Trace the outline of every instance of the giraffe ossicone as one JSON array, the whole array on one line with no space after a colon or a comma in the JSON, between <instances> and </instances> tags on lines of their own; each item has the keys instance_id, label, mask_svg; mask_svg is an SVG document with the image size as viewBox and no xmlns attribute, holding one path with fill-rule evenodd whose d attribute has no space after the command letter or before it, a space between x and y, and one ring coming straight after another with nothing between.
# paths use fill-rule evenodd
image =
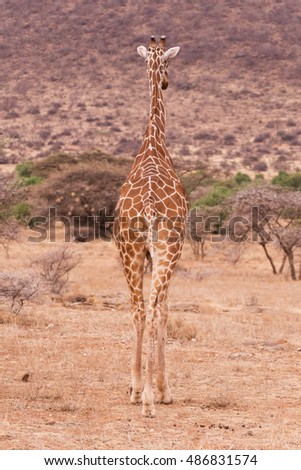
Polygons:
<instances>
[{"instance_id":1,"label":"giraffe ossicone","mask_svg":"<svg viewBox=\"0 0 301 470\"><path fill-rule=\"evenodd\" d=\"M140 45L137 49L138 53L146 60L150 87L150 114L140 149L135 159L131 170L121 189L115 213L114 228L114 239L120 254L124 272L130 292L135 335L132 368L131 403L142 403L142 415L148 417L155 417L153 378L156 366L158 396L156 401L166 404L172 403L172 399L165 369L166 328L168 316L168 290L171 276L180 257L185 237L185 230L188 211L185 192L181 182L176 173L165 143L165 110L163 102L163 92L168 86L167 68L170 60L178 54L179 46L166 50L166 38L162 35L159 44L152 35L149 48ZM143 294L143 285L144 263L146 257L152 259L151 285L147 308L145 309ZM146 335L147 346L145 380L143 383L142 347L144 331Z\"/></svg>"}]
</instances>

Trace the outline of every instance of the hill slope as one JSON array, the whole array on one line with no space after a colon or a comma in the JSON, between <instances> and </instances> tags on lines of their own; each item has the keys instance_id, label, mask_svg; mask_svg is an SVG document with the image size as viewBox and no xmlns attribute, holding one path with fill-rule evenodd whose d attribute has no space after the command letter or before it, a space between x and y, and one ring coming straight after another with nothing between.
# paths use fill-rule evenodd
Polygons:
<instances>
[{"instance_id":1,"label":"hill slope","mask_svg":"<svg viewBox=\"0 0 301 470\"><path fill-rule=\"evenodd\" d=\"M138 149L148 112L148 87L144 63L136 52L136 45L147 44L150 34L167 34L168 46L181 45L181 53L170 67L170 89L165 93L168 113L167 134L170 149L175 158L206 162L213 167L259 170L268 167L273 170L285 167L296 167L300 155L301 129L299 114L301 99L300 85L301 63L300 51L301 35L301 6L298 0L275 1L271 0L223 0L146 2L142 5L131 0L117 1L90 1L42 2L35 0L10 0L1 2L2 23L0 50L1 69L0 114L2 125L0 131L0 157L2 161L31 159L60 151L78 152L98 148L115 155L130 155Z\"/></svg>"}]
</instances>

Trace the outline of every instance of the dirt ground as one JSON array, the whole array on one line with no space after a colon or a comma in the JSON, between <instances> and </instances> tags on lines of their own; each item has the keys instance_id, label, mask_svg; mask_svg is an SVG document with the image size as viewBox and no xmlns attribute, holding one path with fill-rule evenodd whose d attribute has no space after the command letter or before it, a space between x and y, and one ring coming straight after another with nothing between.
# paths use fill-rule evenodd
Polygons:
<instances>
[{"instance_id":1,"label":"dirt ground","mask_svg":"<svg viewBox=\"0 0 301 470\"><path fill-rule=\"evenodd\" d=\"M18 316L9 314L7 304L0 304L1 358L0 421L0 449L299 449L301 442L301 384L300 377L301 355L301 283L289 280L288 276L274 277L258 246L249 246L235 266L225 248L208 244L205 261L196 261L188 243L173 279L170 294L171 317L168 329L167 364L174 401L172 405L157 405L157 418L147 420L141 416L141 407L130 404L129 395L132 337L132 324L128 306L128 294L114 244L96 240L92 243L72 245L81 255L81 262L72 272L69 292L55 299L25 306ZM48 242L33 246L25 242L11 247L9 260L1 253L2 263L12 269L29 266L31 258L50 249ZM146 291L150 278L149 273L146 277Z\"/></svg>"}]
</instances>

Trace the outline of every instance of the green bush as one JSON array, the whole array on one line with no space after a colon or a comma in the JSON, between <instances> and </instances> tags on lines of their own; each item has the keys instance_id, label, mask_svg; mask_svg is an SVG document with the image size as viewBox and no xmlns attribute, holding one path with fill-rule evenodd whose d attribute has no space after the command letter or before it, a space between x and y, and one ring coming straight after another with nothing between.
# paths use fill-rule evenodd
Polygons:
<instances>
[{"instance_id":1,"label":"green bush","mask_svg":"<svg viewBox=\"0 0 301 470\"><path fill-rule=\"evenodd\" d=\"M16 170L18 175L21 179L30 177L32 175L33 167L33 162L23 162L25 163L20 163L16 165Z\"/></svg>"},{"instance_id":2,"label":"green bush","mask_svg":"<svg viewBox=\"0 0 301 470\"><path fill-rule=\"evenodd\" d=\"M19 177L23 186L28 186L34 185L39 183L44 179L41 177L33 174L34 172L34 166L33 162L25 162L16 165L16 170Z\"/></svg>"},{"instance_id":3,"label":"green bush","mask_svg":"<svg viewBox=\"0 0 301 470\"><path fill-rule=\"evenodd\" d=\"M207 194L197 201L196 202L195 207L204 206L212 207L220 205L226 198L231 196L235 190L232 188L228 186L220 184L216 184Z\"/></svg>"},{"instance_id":4,"label":"green bush","mask_svg":"<svg viewBox=\"0 0 301 470\"><path fill-rule=\"evenodd\" d=\"M247 184L251 182L251 180L250 176L244 173L239 172L235 175L234 179L235 183L239 185L242 185Z\"/></svg>"},{"instance_id":5,"label":"green bush","mask_svg":"<svg viewBox=\"0 0 301 470\"><path fill-rule=\"evenodd\" d=\"M272 184L277 185L284 187L288 187L297 190L301 190L301 173L297 172L290 174L285 171L281 170L272 180Z\"/></svg>"},{"instance_id":6,"label":"green bush","mask_svg":"<svg viewBox=\"0 0 301 470\"><path fill-rule=\"evenodd\" d=\"M22 181L23 185L25 186L29 186L33 185L38 184L43 181L43 177L42 179L41 177L32 175L27 178L24 178Z\"/></svg>"},{"instance_id":7,"label":"green bush","mask_svg":"<svg viewBox=\"0 0 301 470\"><path fill-rule=\"evenodd\" d=\"M12 212L16 219L22 221L22 220L26 220L30 215L31 213L31 207L28 203L24 202L20 202L20 203L15 204L12 209Z\"/></svg>"}]
</instances>

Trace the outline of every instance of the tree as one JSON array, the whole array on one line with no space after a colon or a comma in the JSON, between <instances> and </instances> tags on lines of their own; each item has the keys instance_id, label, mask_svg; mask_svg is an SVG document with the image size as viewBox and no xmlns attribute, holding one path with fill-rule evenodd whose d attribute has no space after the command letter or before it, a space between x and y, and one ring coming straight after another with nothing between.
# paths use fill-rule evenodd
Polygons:
<instances>
[{"instance_id":1,"label":"tree","mask_svg":"<svg viewBox=\"0 0 301 470\"><path fill-rule=\"evenodd\" d=\"M277 229L275 229L275 235L277 238L280 247L283 251L285 256L283 262L287 259L289 263L291 276L293 280L297 280L297 276L294 261L294 253L296 250L301 248L301 227L294 227L288 226L290 227L280 227ZM299 280L301 277L301 272L299 272ZM281 271L282 265L279 271Z\"/></svg>"},{"instance_id":2,"label":"tree","mask_svg":"<svg viewBox=\"0 0 301 470\"><path fill-rule=\"evenodd\" d=\"M18 223L13 216L14 207L22 196L23 190L11 174L0 174L0 244L4 248L7 258L9 255L9 246L12 241L18 240L20 228Z\"/></svg>"},{"instance_id":3,"label":"tree","mask_svg":"<svg viewBox=\"0 0 301 470\"><path fill-rule=\"evenodd\" d=\"M269 243L277 241L278 245L282 250L289 262L292 279L296 280L296 272L294 264L294 251L301 246L301 229L300 225L301 217L301 192L278 188L272 188L268 186L261 186L263 187L248 188L237 193L232 199L232 206L231 219L238 217L243 217L243 223L240 228L240 236L251 236L251 241L257 241L262 247L266 256L270 263L274 274L279 274L268 248Z\"/></svg>"}]
</instances>

